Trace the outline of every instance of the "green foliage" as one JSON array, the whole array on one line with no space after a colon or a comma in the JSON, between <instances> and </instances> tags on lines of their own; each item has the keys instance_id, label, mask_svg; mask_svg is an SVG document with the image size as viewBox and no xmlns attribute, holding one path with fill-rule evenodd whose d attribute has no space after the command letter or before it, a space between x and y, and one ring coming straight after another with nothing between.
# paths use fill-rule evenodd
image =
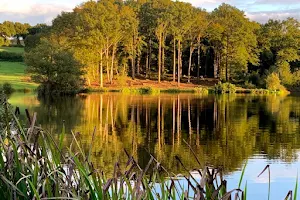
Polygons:
<instances>
[{"instance_id":1,"label":"green foliage","mask_svg":"<svg viewBox=\"0 0 300 200\"><path fill-rule=\"evenodd\" d=\"M261 58L261 64L260 68L264 70L263 72L270 71L271 66L275 66L275 72L278 73L280 79L284 85L292 86L297 84L296 79L297 75L292 69L291 64L297 62L300 58L299 50L300 38L300 24L298 20L291 18L282 21L278 20L269 20L266 24L262 25L260 30L258 31L258 35L261 51L262 49Z\"/></svg>"},{"instance_id":2,"label":"green foliage","mask_svg":"<svg viewBox=\"0 0 300 200\"><path fill-rule=\"evenodd\" d=\"M228 83L224 83L220 82L219 83L215 85L215 92L220 94L229 93L231 94L236 93L236 86L233 84L226 82Z\"/></svg>"},{"instance_id":3,"label":"green foliage","mask_svg":"<svg viewBox=\"0 0 300 200\"><path fill-rule=\"evenodd\" d=\"M47 40L43 40L40 45L33 49L29 52L25 53L25 61L28 66L27 71L30 75L33 81L40 84L38 89L41 94L59 94L76 93L82 88L84 83L81 77L83 73L81 64L75 60L72 53L62 48L58 45L51 43Z\"/></svg>"},{"instance_id":4,"label":"green foliage","mask_svg":"<svg viewBox=\"0 0 300 200\"><path fill-rule=\"evenodd\" d=\"M237 72L247 70L248 63L252 63L254 65L258 65L258 55L256 47L257 43L255 32L260 26L256 23L252 22L244 16L244 12L241 11L234 7L224 3L213 11L211 15L213 25L208 30L209 37L214 47L215 52L221 56L222 56L222 62L219 67L221 72L220 74L222 79L226 79L226 81L229 81L229 78Z\"/></svg>"},{"instance_id":5,"label":"green foliage","mask_svg":"<svg viewBox=\"0 0 300 200\"><path fill-rule=\"evenodd\" d=\"M41 34L37 34L33 35L28 35L25 40L24 43L25 43L25 47L24 48L25 52L28 52L33 49L38 45L39 45L41 38Z\"/></svg>"},{"instance_id":6,"label":"green foliage","mask_svg":"<svg viewBox=\"0 0 300 200\"><path fill-rule=\"evenodd\" d=\"M6 46L10 45L10 40L6 39L12 37L16 37L17 41L16 45L19 46L21 46L19 37L23 37L24 38L28 32L28 30L30 27L31 26L27 23L24 23L24 24L17 22L5 21L2 23L0 23L0 46L6 45Z\"/></svg>"},{"instance_id":7,"label":"green foliage","mask_svg":"<svg viewBox=\"0 0 300 200\"><path fill-rule=\"evenodd\" d=\"M6 82L6 84L5 82L2 86L2 91L6 94L10 94L14 92L14 90L11 84ZM0 90L1 92L1 87Z\"/></svg>"}]
</instances>

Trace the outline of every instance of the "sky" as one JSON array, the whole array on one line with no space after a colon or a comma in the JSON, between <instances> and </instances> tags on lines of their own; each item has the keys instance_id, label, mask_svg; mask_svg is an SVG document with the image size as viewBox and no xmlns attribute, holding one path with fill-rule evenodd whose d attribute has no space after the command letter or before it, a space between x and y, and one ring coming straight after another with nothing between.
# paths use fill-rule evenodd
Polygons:
<instances>
[{"instance_id":1,"label":"sky","mask_svg":"<svg viewBox=\"0 0 300 200\"><path fill-rule=\"evenodd\" d=\"M52 19L54 18L63 11L72 11L73 8L81 3L86 0L0 0L0 23L6 20L11 21L18 21L24 23L29 23L32 25L39 23L44 23L51 24ZM284 19L288 17L292 17L296 18L300 20L300 0L181 0L190 3L197 7L205 8L207 11L211 11L217 7L222 3L227 3L245 11L246 16L253 20L258 22L263 23L267 22L269 18L276 19Z\"/></svg>"}]
</instances>

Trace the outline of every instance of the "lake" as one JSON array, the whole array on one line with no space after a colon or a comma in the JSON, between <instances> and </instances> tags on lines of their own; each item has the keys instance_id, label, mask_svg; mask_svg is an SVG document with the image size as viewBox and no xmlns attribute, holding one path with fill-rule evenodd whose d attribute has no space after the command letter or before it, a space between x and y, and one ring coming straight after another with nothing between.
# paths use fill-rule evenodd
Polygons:
<instances>
[{"instance_id":1,"label":"lake","mask_svg":"<svg viewBox=\"0 0 300 200\"><path fill-rule=\"evenodd\" d=\"M23 124L27 123L24 110L28 109L30 113L37 112L37 122L46 130L56 136L61 133L64 126L68 135L65 141L65 146L70 145L72 139L71 130L75 133L84 149L88 151L92 143L92 160L97 168L103 169L108 175L113 173L114 164L118 159L125 164L126 158L125 149L144 167L150 159L150 153L154 155L165 168L177 174L186 174L185 170L174 157L178 155L187 169L200 168L187 144L188 143L196 154L202 165L217 167L222 167L228 181L228 189L237 188L241 174L241 170L247 162L246 169L242 185L242 190L247 180L247 198L252 199L267 199L268 193L268 172L257 178L266 165L270 164L271 174L271 199L284 199L289 190L294 190L297 174L300 167L300 97L294 96L285 97L273 95L263 96L241 95L212 95L202 96L191 94L163 94L154 96L144 95L125 95L118 93L110 93L100 94L96 93L79 95L75 97L62 97L54 99L39 98L34 94L14 93L9 100L12 105L20 107ZM91 137L95 130L95 138Z\"/></svg>"}]
</instances>

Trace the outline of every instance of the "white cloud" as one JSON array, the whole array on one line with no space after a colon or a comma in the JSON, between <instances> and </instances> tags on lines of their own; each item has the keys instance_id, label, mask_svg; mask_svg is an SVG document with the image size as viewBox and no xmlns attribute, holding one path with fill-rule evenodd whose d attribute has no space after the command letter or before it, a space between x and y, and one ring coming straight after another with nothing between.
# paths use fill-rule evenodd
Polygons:
<instances>
[{"instance_id":1,"label":"white cloud","mask_svg":"<svg viewBox=\"0 0 300 200\"><path fill-rule=\"evenodd\" d=\"M46 3L40 2L36 0L28 0L24 1L20 0L0 0L0 22L7 20L11 21L28 22L31 24L42 23L46 23L50 24L55 17L63 11L71 11L78 3L74 2L70 4L65 3L51 2Z\"/></svg>"},{"instance_id":2,"label":"white cloud","mask_svg":"<svg viewBox=\"0 0 300 200\"><path fill-rule=\"evenodd\" d=\"M5 10L1 9L0 12L0 22L3 21L7 20L12 21L18 21L23 23L28 22L32 24L41 23L46 23L50 24L53 18L55 17L63 11L68 11L73 10L69 8L64 6L60 6L48 4L35 4L22 10L17 10L16 8L11 10Z\"/></svg>"},{"instance_id":3,"label":"white cloud","mask_svg":"<svg viewBox=\"0 0 300 200\"><path fill-rule=\"evenodd\" d=\"M265 23L270 19L276 19L283 20L289 17L292 17L297 19L300 20L300 13L297 8L292 10L275 11L263 12L251 12L247 13L246 11L246 16L250 18L250 19L261 23Z\"/></svg>"},{"instance_id":4,"label":"white cloud","mask_svg":"<svg viewBox=\"0 0 300 200\"><path fill-rule=\"evenodd\" d=\"M86 0L0 0L0 23L5 20L14 21L18 21L23 23L28 22L33 25L37 23L46 23L50 24L53 19L54 18L63 11L70 11L77 5ZM246 11L246 15L251 19L263 23L267 22L270 18L277 19L284 19L288 17L294 17L300 19L299 4L300 6L299 0L242 0L244 1L236 0L181 0L190 3L195 6L203 8L211 11L222 3L227 3L237 7L242 10ZM279 6L274 7L275 4Z\"/></svg>"}]
</instances>

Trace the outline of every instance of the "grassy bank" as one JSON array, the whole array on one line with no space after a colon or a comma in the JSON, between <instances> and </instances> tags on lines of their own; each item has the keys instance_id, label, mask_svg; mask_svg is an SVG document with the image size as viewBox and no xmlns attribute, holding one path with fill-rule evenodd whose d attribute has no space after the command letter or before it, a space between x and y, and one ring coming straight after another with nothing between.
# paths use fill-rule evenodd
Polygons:
<instances>
[{"instance_id":1,"label":"grassy bank","mask_svg":"<svg viewBox=\"0 0 300 200\"><path fill-rule=\"evenodd\" d=\"M290 93L287 91L274 91L266 89L252 89L236 88L230 91L220 91L213 87L198 86L194 86L196 87L182 88L177 87L171 88L171 87L166 89L154 87L133 87L113 88L109 87L105 88L89 88L81 92L84 92L82 93L99 92L118 92L126 94L137 94L141 95L146 94L154 95L161 94L177 94L181 93L194 94L204 95L211 94L223 94L227 93L232 94L243 94L264 95L274 94L279 95L286 95Z\"/></svg>"},{"instance_id":2,"label":"grassy bank","mask_svg":"<svg viewBox=\"0 0 300 200\"><path fill-rule=\"evenodd\" d=\"M22 54L24 53L24 48L22 47L0 47L0 52L3 51L11 53L15 53Z\"/></svg>"},{"instance_id":3,"label":"grassy bank","mask_svg":"<svg viewBox=\"0 0 300 200\"><path fill-rule=\"evenodd\" d=\"M25 74L26 67L24 63L22 62L17 62L11 61L13 62L4 61L0 61L0 85L5 84L3 83L8 83L12 86L14 90L23 90L21 91L28 90L33 90L38 87L36 83L31 82L29 76ZM5 52L17 54L23 54L24 52L24 48L20 47L0 47L0 52Z\"/></svg>"},{"instance_id":4,"label":"grassy bank","mask_svg":"<svg viewBox=\"0 0 300 200\"><path fill-rule=\"evenodd\" d=\"M203 87L185 88L167 88L167 89L148 87L125 87L121 88L98 88L100 89L92 88L88 89L85 91L83 92L119 92L125 94L148 94L155 95L163 93L170 94L184 93L197 94L206 94L213 93L213 90L210 88Z\"/></svg>"},{"instance_id":5,"label":"grassy bank","mask_svg":"<svg viewBox=\"0 0 300 200\"><path fill-rule=\"evenodd\" d=\"M30 81L30 79L25 73L25 71L26 67L24 63L16 62L0 62L0 84L7 83L11 84L14 89L17 90L35 90L33 89L37 88L37 84L34 83Z\"/></svg>"}]
</instances>

